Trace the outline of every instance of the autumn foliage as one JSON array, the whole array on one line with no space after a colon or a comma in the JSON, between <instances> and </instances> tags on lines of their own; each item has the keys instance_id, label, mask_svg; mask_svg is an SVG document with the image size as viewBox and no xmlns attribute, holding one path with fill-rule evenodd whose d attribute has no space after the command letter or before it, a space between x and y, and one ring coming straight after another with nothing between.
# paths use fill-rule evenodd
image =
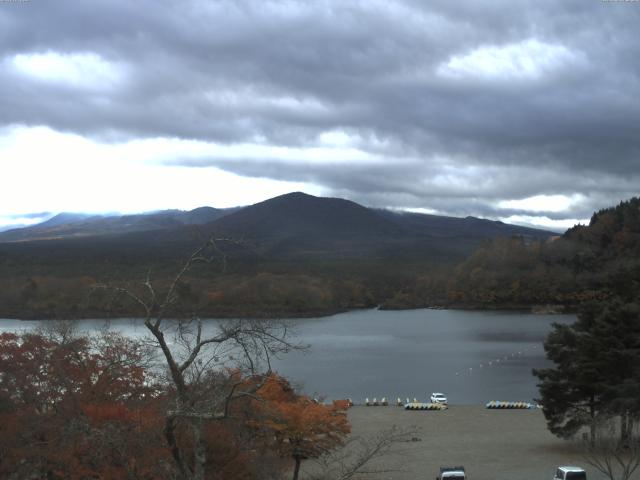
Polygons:
<instances>
[{"instance_id":1,"label":"autumn foliage","mask_svg":"<svg viewBox=\"0 0 640 480\"><path fill-rule=\"evenodd\" d=\"M22 334L0 333L0 479L94 479L109 480L124 479L149 480L174 478L174 466L164 433L166 414L173 392L160 376L152 375L147 351L138 343L115 334L105 334L95 337L49 334ZM248 480L271 477L288 473L305 458L316 457L340 445L350 430L342 406L324 406L296 393L285 379L272 374L243 379L238 372L220 372L217 376L260 386L256 394L234 405L228 419L208 422L204 430L207 452L206 478L213 480ZM189 432L186 424L175 431L185 452L189 453Z\"/></svg>"},{"instance_id":2,"label":"autumn foliage","mask_svg":"<svg viewBox=\"0 0 640 480\"><path fill-rule=\"evenodd\" d=\"M140 351L129 341L117 335L104 335L93 341L85 337L67 338L30 334L18 335L5 333L0 335L0 472L3 478L58 478L73 479L96 478L110 479L131 478L156 478L158 464L152 456L162 453L148 448L148 438L158 436L158 394L147 380Z\"/></svg>"},{"instance_id":3,"label":"autumn foliage","mask_svg":"<svg viewBox=\"0 0 640 480\"><path fill-rule=\"evenodd\" d=\"M310 458L317 458L341 446L350 432L350 426L347 420L346 411L347 405L343 402L336 402L332 405L326 406L313 400L307 396L295 394L289 383L283 378L272 374L259 393L264 401L263 405L253 407L261 410L262 415L257 424L271 439L282 456L291 458L295 462L293 479L297 478L301 461Z\"/></svg>"}]
</instances>

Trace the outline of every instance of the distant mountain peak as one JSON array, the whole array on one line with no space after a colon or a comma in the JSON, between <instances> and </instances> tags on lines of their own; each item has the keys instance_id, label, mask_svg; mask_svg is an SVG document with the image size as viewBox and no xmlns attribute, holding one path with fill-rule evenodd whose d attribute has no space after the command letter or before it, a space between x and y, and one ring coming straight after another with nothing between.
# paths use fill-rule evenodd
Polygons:
<instances>
[{"instance_id":1,"label":"distant mountain peak","mask_svg":"<svg viewBox=\"0 0 640 480\"><path fill-rule=\"evenodd\" d=\"M173 209L136 214L97 215L93 214L63 212L54 216L46 221L32 226L8 230L0 233L0 242L9 242L77 237L92 237L106 235L118 235L127 233L166 230L195 225L204 225L235 211L235 209L228 209L222 210L209 207L201 207L188 211Z\"/></svg>"},{"instance_id":2,"label":"distant mountain peak","mask_svg":"<svg viewBox=\"0 0 640 480\"><path fill-rule=\"evenodd\" d=\"M83 221L96 215L84 213L80 213L62 212L57 214L45 221L36 226L56 226L65 224L69 224Z\"/></svg>"},{"instance_id":3,"label":"distant mountain peak","mask_svg":"<svg viewBox=\"0 0 640 480\"><path fill-rule=\"evenodd\" d=\"M296 192L290 192L273 198L321 198L304 192L298 191L294 191Z\"/></svg>"}]
</instances>

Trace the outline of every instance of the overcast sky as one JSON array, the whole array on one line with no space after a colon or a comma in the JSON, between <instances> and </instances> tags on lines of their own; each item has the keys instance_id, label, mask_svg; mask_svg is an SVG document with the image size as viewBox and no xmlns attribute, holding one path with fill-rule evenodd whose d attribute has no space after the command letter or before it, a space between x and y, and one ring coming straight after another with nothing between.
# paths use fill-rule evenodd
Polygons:
<instances>
[{"instance_id":1,"label":"overcast sky","mask_svg":"<svg viewBox=\"0 0 640 480\"><path fill-rule=\"evenodd\" d=\"M554 0L241 1L94 0L90 1L0 0L0 224L36 222L44 211L134 212L167 208L222 207L249 204L292 191L351 199L367 206L396 208L459 216L471 215L560 229L588 219L592 212L638 194L640 183L640 1Z\"/></svg>"}]
</instances>

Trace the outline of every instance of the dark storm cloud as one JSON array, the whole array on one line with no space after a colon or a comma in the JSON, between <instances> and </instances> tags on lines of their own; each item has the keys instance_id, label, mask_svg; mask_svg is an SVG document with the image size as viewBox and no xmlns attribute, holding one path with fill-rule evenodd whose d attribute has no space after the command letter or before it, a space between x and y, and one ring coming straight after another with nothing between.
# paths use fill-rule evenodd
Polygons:
<instances>
[{"instance_id":1,"label":"dark storm cloud","mask_svg":"<svg viewBox=\"0 0 640 480\"><path fill-rule=\"evenodd\" d=\"M297 147L315 146L323 131L344 131L355 139L355 146L377 158L370 162L310 163L306 160L205 158L199 161L175 159L172 164L215 166L246 176L310 182L325 187L329 192L375 206L424 207L451 214L497 216L525 214L531 210L498 208L499 201L541 195L581 195L567 212L536 212L551 218L588 218L593 210L635 194L640 176L640 85L640 3L579 0L485 1L452 2L448 0L379 2L225 1L211 2L139 1L49 2L34 0L26 4L0 3L0 124L42 125L103 139L166 136L233 144L254 142ZM51 52L62 54L93 53L120 74L112 83L79 86L27 77L15 68L15 55ZM496 64L479 71L472 54L482 47L491 52L511 46L522 61L515 72Z\"/></svg>"},{"instance_id":2,"label":"dark storm cloud","mask_svg":"<svg viewBox=\"0 0 640 480\"><path fill-rule=\"evenodd\" d=\"M528 215L545 216L551 220L574 219L588 219L594 211L610 204L613 197L628 198L637 194L637 179L603 175L599 172L591 170L578 172L561 167L554 169L540 169L535 167L450 165L434 164L417 160L400 160L390 163L365 163L356 160L326 163L311 163L301 158L296 161L283 161L273 158L258 160L254 158L216 158L208 160L179 160L168 163L195 167L214 166L243 176L275 178L290 181L325 185L333 195L359 199L364 204L375 207L426 208L456 216L505 217L516 215ZM569 196L580 196L571 206L571 212L540 209L535 210L520 208L496 207L501 200L542 195L556 195L560 193Z\"/></svg>"}]
</instances>

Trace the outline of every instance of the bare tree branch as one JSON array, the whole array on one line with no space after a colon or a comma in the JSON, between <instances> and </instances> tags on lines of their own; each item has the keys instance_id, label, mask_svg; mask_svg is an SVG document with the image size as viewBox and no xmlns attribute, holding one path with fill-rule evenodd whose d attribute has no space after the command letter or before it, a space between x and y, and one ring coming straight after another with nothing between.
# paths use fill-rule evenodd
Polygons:
<instances>
[{"instance_id":1,"label":"bare tree branch","mask_svg":"<svg viewBox=\"0 0 640 480\"><path fill-rule=\"evenodd\" d=\"M271 370L271 357L299 347L288 340L286 325L265 321L242 321L218 322L212 325L213 331L205 330L202 320L196 316L188 320L178 320L170 322L164 318L180 299L179 287L187 274L197 264L221 260L222 268L226 268L227 256L219 246L219 242L238 245L236 241L229 239L210 239L192 253L173 278L165 292L161 293L154 285L149 271L143 283L143 294L138 294L127 288L96 284L95 289L107 289L130 300L140 307L144 316L144 325L153 337L164 358L175 397L166 412L164 434L176 467L176 475L182 480L204 480L207 449L204 444L203 428L206 422L219 421L229 417L231 404L238 399L250 397L259 400L257 393L264 384ZM176 432L183 423L191 433L191 460L187 462L184 449ZM226 350L229 354L227 360L219 362L218 353ZM261 360L267 363L266 375L259 375ZM235 366L237 373L229 375L223 369ZM166 335L174 329L174 344ZM242 373L247 373L252 381L243 381Z\"/></svg>"},{"instance_id":2,"label":"bare tree branch","mask_svg":"<svg viewBox=\"0 0 640 480\"><path fill-rule=\"evenodd\" d=\"M316 459L316 466L313 473L307 474L308 480L349 480L364 475L387 473L395 471L375 465L377 461L392 453L396 454L400 453L398 447L404 443L412 441L418 433L418 429L404 429L394 426L389 429L378 432L375 436L370 438L354 437L349 440L343 449Z\"/></svg>"},{"instance_id":3,"label":"bare tree branch","mask_svg":"<svg viewBox=\"0 0 640 480\"><path fill-rule=\"evenodd\" d=\"M599 424L599 433L594 442L589 439L581 441L579 446L582 450L582 455L585 461L611 480L629 480L640 466L640 435L633 431L629 432L629 438L622 442L615 426L615 418L609 418Z\"/></svg>"}]
</instances>

